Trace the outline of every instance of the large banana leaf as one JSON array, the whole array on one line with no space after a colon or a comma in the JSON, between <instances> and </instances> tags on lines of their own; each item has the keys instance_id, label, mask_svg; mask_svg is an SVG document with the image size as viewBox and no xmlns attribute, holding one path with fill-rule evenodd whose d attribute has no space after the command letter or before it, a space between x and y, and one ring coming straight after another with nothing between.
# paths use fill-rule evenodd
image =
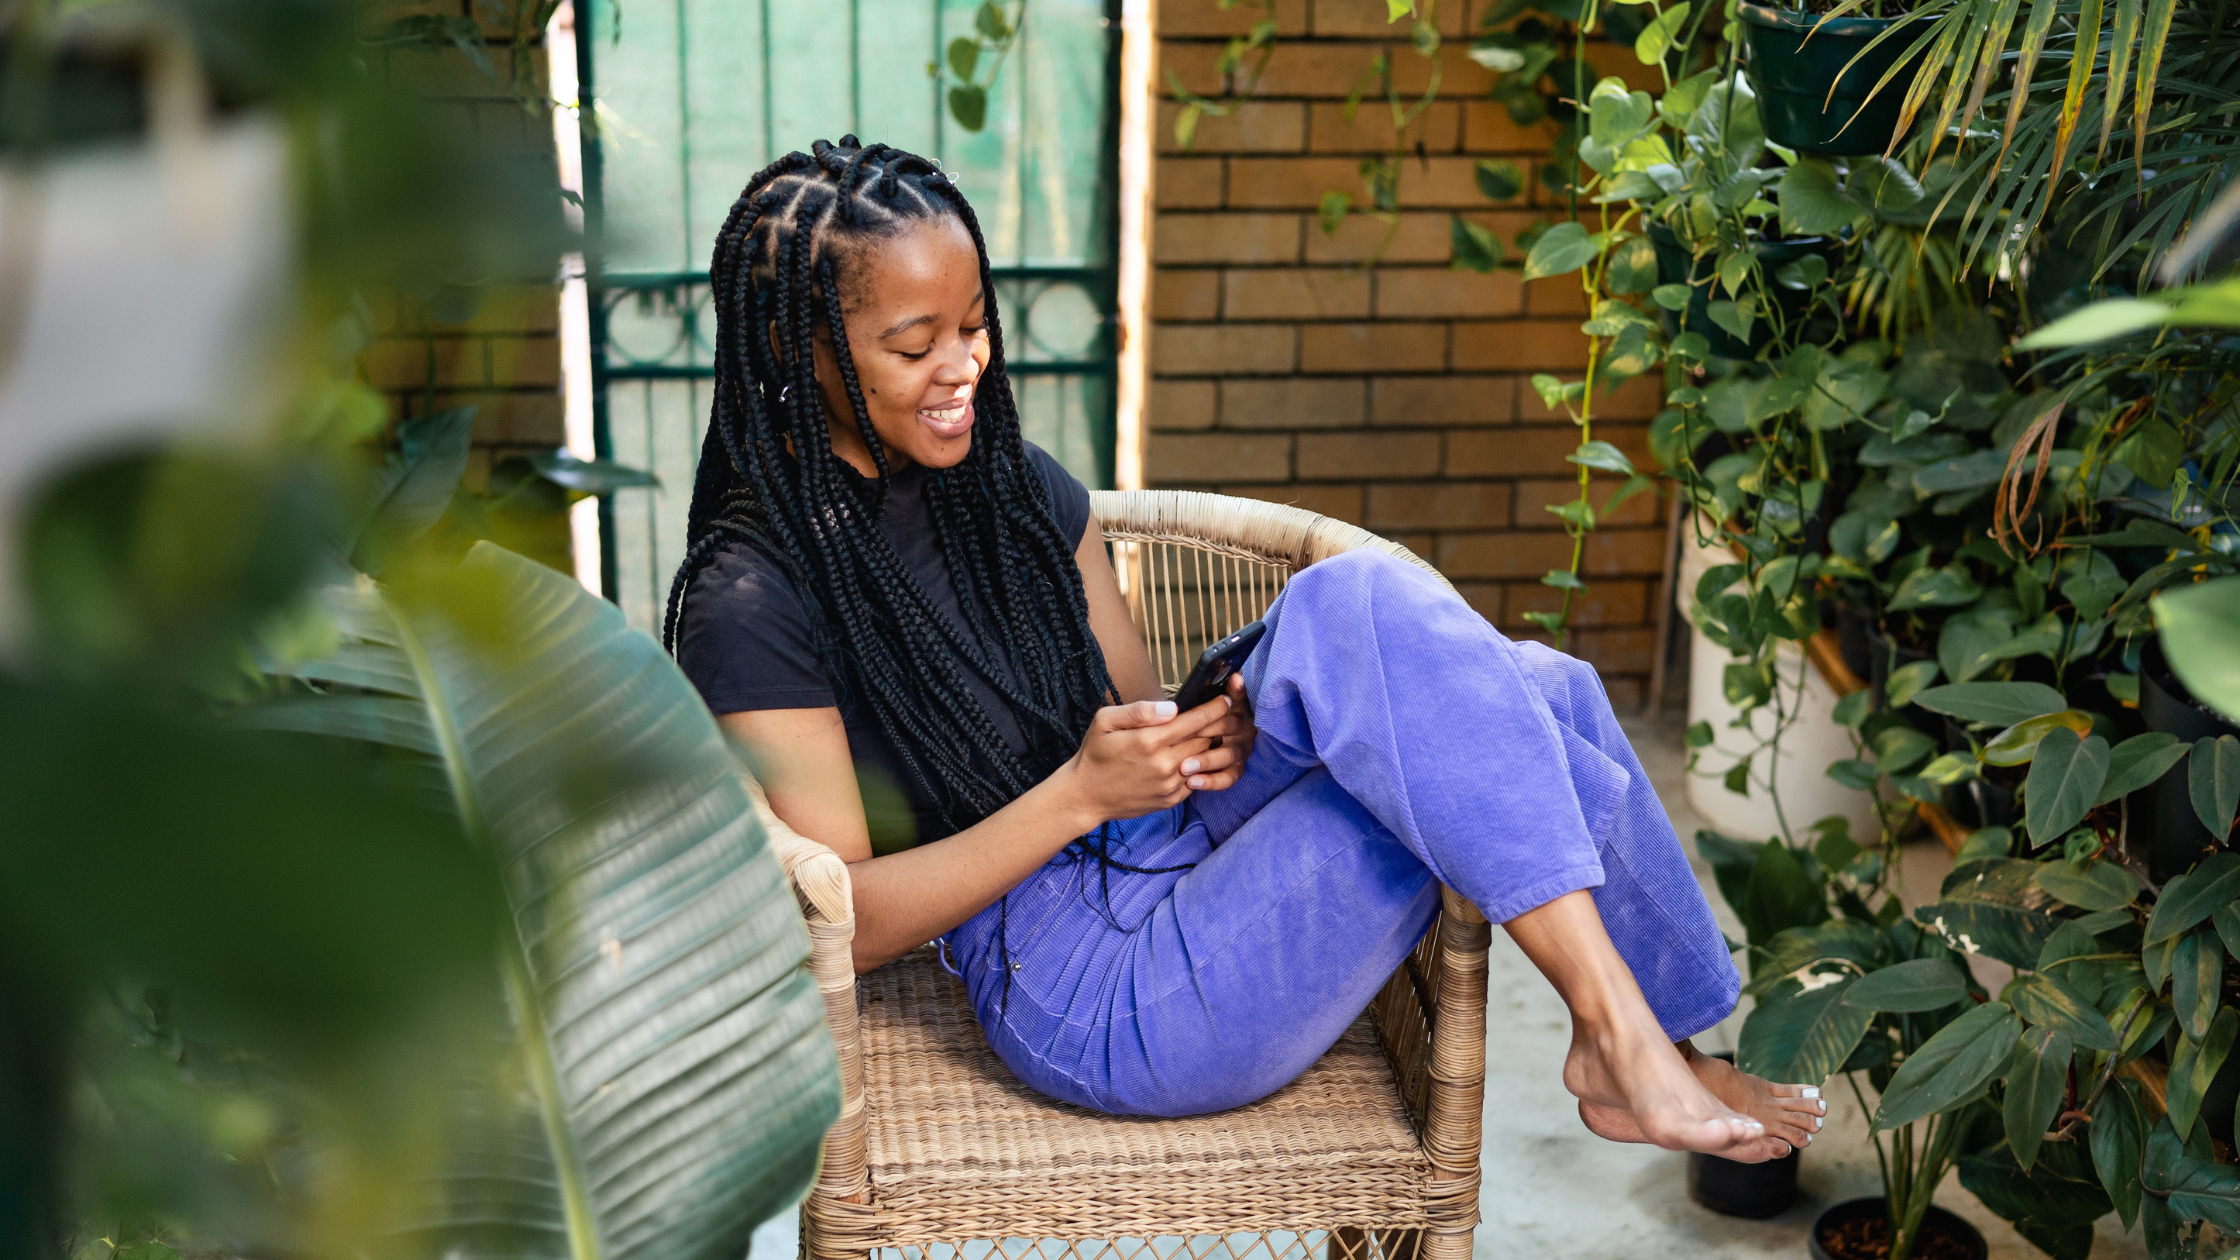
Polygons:
<instances>
[{"instance_id":1,"label":"large banana leaf","mask_svg":"<svg viewBox=\"0 0 2240 1260\"><path fill-rule=\"evenodd\" d=\"M755 1226L800 1193L814 1174L818 1139L838 1113L837 1058L805 962L809 946L794 900L754 814L742 773L688 682L655 643L567 577L486 543L437 586L442 599L407 601L366 579L328 592L342 645L318 660L268 667L325 689L246 714L257 725L372 741L439 770L466 830L498 866L518 933L502 960L520 1045L457 1087L451 1167L413 1207L400 1237L425 1255L739 1258Z\"/></svg>"}]
</instances>

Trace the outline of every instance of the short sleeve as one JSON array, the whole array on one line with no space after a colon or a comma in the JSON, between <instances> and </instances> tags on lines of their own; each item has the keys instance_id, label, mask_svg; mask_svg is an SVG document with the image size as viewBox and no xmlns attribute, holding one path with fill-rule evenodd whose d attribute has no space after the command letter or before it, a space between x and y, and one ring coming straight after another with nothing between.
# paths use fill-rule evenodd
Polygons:
<instances>
[{"instance_id":1,"label":"short sleeve","mask_svg":"<svg viewBox=\"0 0 2240 1260\"><path fill-rule=\"evenodd\" d=\"M1024 442L1024 447L1030 461L1042 478L1052 506L1055 521L1071 544L1077 547L1087 527L1090 513L1089 492L1085 486L1044 450L1031 442Z\"/></svg>"},{"instance_id":2,"label":"short sleeve","mask_svg":"<svg viewBox=\"0 0 2240 1260\"><path fill-rule=\"evenodd\" d=\"M713 713L836 706L835 692L815 652L810 611L777 565L745 544L736 544L718 553L690 584L678 627L677 661Z\"/></svg>"}]
</instances>

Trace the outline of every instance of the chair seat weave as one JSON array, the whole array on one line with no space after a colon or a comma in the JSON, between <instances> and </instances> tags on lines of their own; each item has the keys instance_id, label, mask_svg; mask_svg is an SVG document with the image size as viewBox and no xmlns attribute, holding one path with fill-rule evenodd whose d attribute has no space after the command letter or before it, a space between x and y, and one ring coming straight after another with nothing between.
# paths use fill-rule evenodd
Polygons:
<instances>
[{"instance_id":1,"label":"chair seat weave","mask_svg":"<svg viewBox=\"0 0 2240 1260\"><path fill-rule=\"evenodd\" d=\"M1328 1053L1297 1081L1256 1104L1213 1116L1174 1119L1109 1117L1047 1099L1019 1083L989 1050L959 981L923 949L862 977L858 992L866 1104L874 1117L865 1152L882 1245L903 1246L966 1238L1044 1237L1076 1239L1167 1236L1292 1228L1307 1220L1320 1227L1424 1228L1431 1171L1369 1016L1358 1019Z\"/></svg>"}]
</instances>

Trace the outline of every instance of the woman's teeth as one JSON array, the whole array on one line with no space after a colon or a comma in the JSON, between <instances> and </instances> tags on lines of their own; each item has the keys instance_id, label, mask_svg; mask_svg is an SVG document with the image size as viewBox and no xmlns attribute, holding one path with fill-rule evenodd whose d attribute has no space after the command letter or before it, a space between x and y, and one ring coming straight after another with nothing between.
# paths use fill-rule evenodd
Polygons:
<instances>
[{"instance_id":1,"label":"woman's teeth","mask_svg":"<svg viewBox=\"0 0 2240 1260\"><path fill-rule=\"evenodd\" d=\"M959 435L970 428L973 416L972 408L969 403L941 409L917 409L916 416L941 436L948 437Z\"/></svg>"}]
</instances>

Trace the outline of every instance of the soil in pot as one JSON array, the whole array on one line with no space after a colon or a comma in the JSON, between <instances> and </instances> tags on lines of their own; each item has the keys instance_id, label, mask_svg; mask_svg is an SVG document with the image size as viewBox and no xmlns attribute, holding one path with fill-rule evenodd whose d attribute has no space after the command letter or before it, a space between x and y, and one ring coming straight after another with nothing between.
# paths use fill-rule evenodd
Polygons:
<instances>
[{"instance_id":1,"label":"soil in pot","mask_svg":"<svg viewBox=\"0 0 2240 1260\"><path fill-rule=\"evenodd\" d=\"M1766 1219L1785 1211L1797 1198L1797 1174L1801 1150L1793 1148L1788 1156L1751 1165L1697 1152L1688 1154L1687 1190L1690 1198L1703 1207L1720 1214L1753 1219ZM1731 1062L1733 1052L1721 1052L1713 1056Z\"/></svg>"},{"instance_id":2,"label":"soil in pot","mask_svg":"<svg viewBox=\"0 0 2240 1260\"><path fill-rule=\"evenodd\" d=\"M1660 283L1687 284L1691 293L1684 313L1663 312L1668 337L1678 335L1682 328L1705 335L1712 355L1733 359L1751 359L1774 339L1775 323L1767 318L1753 319L1747 341L1712 323L1708 310L1718 258L1715 253L1695 255L1673 230L1661 223L1651 223L1647 230L1658 259ZM1812 253L1827 253L1833 242L1821 236L1792 239L1764 241L1757 246L1757 256L1768 277L1782 265ZM1784 326L1795 328L1809 310L1809 293L1775 285L1771 293L1780 307Z\"/></svg>"},{"instance_id":3,"label":"soil in pot","mask_svg":"<svg viewBox=\"0 0 2240 1260\"><path fill-rule=\"evenodd\" d=\"M2157 781L2130 797L2132 852L2146 855L2152 878L2159 882L2188 868L2227 838L2214 836L2202 824L2190 801L2190 757L2177 763ZM2140 712L2148 730L2170 733L2186 743L2240 733L2239 729L2194 699L2170 672L2157 643L2150 638L2140 656Z\"/></svg>"},{"instance_id":4,"label":"soil in pot","mask_svg":"<svg viewBox=\"0 0 2240 1260\"><path fill-rule=\"evenodd\" d=\"M1889 1254L1889 1230L1884 1199L1863 1197L1834 1205L1818 1216L1807 1242L1811 1260L1885 1260ZM1928 1209L1911 1253L1914 1260L1986 1260L1989 1250L1981 1233L1955 1214L1933 1205Z\"/></svg>"},{"instance_id":5,"label":"soil in pot","mask_svg":"<svg viewBox=\"0 0 2240 1260\"><path fill-rule=\"evenodd\" d=\"M1901 31L1868 50L1875 37L1899 24L1928 22L1934 18L1848 16L1823 20L1813 14L1746 1L1739 5L1749 49L1748 71L1766 136L1777 144L1822 155L1863 155L1884 153L1896 134L1904 96L1920 59L1910 62L1877 91L1876 86L1915 42L1919 29Z\"/></svg>"}]
</instances>

